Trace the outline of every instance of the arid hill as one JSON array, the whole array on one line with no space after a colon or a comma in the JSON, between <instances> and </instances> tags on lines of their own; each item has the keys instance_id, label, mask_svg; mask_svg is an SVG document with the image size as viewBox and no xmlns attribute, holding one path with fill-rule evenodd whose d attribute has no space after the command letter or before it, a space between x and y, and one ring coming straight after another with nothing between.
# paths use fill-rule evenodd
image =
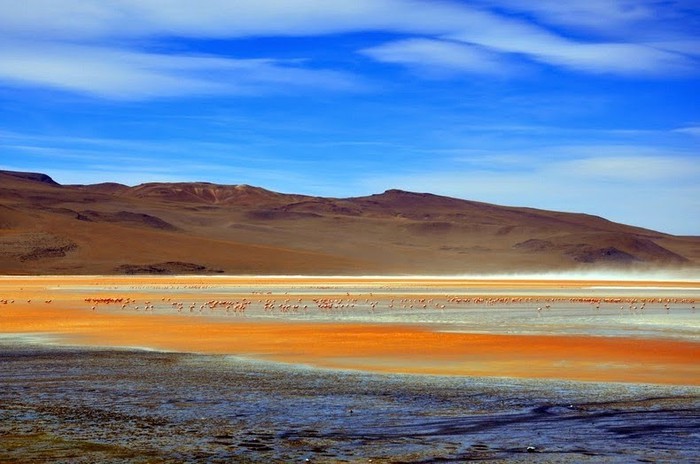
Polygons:
<instances>
[{"instance_id":1,"label":"arid hill","mask_svg":"<svg viewBox=\"0 0 700 464\"><path fill-rule=\"evenodd\" d=\"M44 174L0 171L0 274L98 274L131 273L180 274L192 273L263 274L356 274L379 273L406 274L468 274L556 270L601 267L645 268L692 267L700 266L700 237L681 237L611 222L596 216L492 205L428 194L391 190L371 196L339 199L283 194L245 185L218 185L207 183L150 183L131 187L114 183L87 185L60 185Z\"/></svg>"}]
</instances>

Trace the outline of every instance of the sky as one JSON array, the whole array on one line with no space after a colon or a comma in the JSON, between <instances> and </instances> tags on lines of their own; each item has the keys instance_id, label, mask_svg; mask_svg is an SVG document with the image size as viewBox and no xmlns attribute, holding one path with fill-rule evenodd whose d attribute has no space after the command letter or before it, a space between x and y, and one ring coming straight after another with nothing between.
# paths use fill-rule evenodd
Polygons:
<instances>
[{"instance_id":1,"label":"sky","mask_svg":"<svg viewBox=\"0 0 700 464\"><path fill-rule=\"evenodd\" d=\"M249 184L281 192L338 197L362 196L397 188L505 205L588 213L616 221L680 235L700 235L700 4L695 0L197 0L0 0L0 169L46 173L62 184L206 181L222 184Z\"/></svg>"}]
</instances>

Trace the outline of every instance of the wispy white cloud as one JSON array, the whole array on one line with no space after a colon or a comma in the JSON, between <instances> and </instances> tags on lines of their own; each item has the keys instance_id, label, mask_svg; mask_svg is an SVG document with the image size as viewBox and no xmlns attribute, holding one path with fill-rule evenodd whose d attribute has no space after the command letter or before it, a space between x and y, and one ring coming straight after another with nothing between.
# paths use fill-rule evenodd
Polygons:
<instances>
[{"instance_id":1,"label":"wispy white cloud","mask_svg":"<svg viewBox=\"0 0 700 464\"><path fill-rule=\"evenodd\" d=\"M697 179L700 174L700 164L693 158L689 158L650 156L602 156L595 158L577 159L561 162L552 169L555 173L572 177L593 179L601 181L636 182L679 182Z\"/></svg>"},{"instance_id":2,"label":"wispy white cloud","mask_svg":"<svg viewBox=\"0 0 700 464\"><path fill-rule=\"evenodd\" d=\"M259 164L268 166L273 163L284 164L279 158L266 152L265 144L227 141L216 141L199 138L140 139L88 137L79 137L60 135L51 135L5 131L0 130L0 150L6 153L14 153L15 157L30 158L39 165L72 164L77 167L94 169L98 164L109 160L111 166L118 170L120 166L134 166L138 169L152 165L168 166L169 170L180 169L188 172L190 166L183 166L181 161L199 158L209 160L211 168L228 164L243 165ZM214 171L221 172L217 167ZM167 164L162 159L168 159Z\"/></svg>"},{"instance_id":3,"label":"wispy white cloud","mask_svg":"<svg viewBox=\"0 0 700 464\"><path fill-rule=\"evenodd\" d=\"M190 0L64 0L59 3L51 0L24 0L21 4L3 1L0 5L0 28L5 34L33 37L40 31L43 37L61 40L83 40L113 38L138 38L158 36L205 37L229 38L261 36L306 36L375 30L391 32L435 35L467 30L488 31L517 23L502 13L528 13L544 23L603 29L610 32L622 30L629 33L625 27L649 23L647 29L635 31L643 35L650 32L666 35L675 28L678 39L677 24L667 23L699 9L691 0L677 0L673 2L660 2L653 0L571 0L564 2L557 0L474 0L470 2L411 0L276 0L201 0L195 7Z\"/></svg>"},{"instance_id":4,"label":"wispy white cloud","mask_svg":"<svg viewBox=\"0 0 700 464\"><path fill-rule=\"evenodd\" d=\"M117 37L122 38L140 38L157 36L204 37L228 38L270 36L308 36L372 30L409 33L434 34L457 30L475 23L490 15L456 2L413 0L299 0L203 0L194 5L190 0L113 0L109 2L98 0L66 0L58 4L50 0L25 0L21 5L10 2L0 3L0 31L17 36L32 37L32 33L41 32L42 36L59 40L94 40Z\"/></svg>"},{"instance_id":5,"label":"wispy white cloud","mask_svg":"<svg viewBox=\"0 0 700 464\"><path fill-rule=\"evenodd\" d=\"M482 5L499 8L503 8L531 14L545 22L551 24L583 27L600 31L618 31L628 25L659 18L659 10L654 6L659 3L651 0L569 0L565 2L558 0L540 0L536 1L520 0L476 0Z\"/></svg>"},{"instance_id":6,"label":"wispy white cloud","mask_svg":"<svg viewBox=\"0 0 700 464\"><path fill-rule=\"evenodd\" d=\"M589 43L575 42L537 29L519 26L517 31L504 30L499 34L490 33L484 36L474 32L453 34L449 36L450 41L427 39L407 39L390 42L364 50L363 53L379 61L404 65L423 70L431 68L440 71L512 74L517 68L508 63L515 60L514 53L534 61L558 67L595 74L613 74L627 76L678 76L696 74L699 62L685 55L645 44L625 43Z\"/></svg>"},{"instance_id":7,"label":"wispy white cloud","mask_svg":"<svg viewBox=\"0 0 700 464\"><path fill-rule=\"evenodd\" d=\"M685 127L677 128L672 131L676 133L686 134L688 135L700 137L700 126L687 126Z\"/></svg>"},{"instance_id":8,"label":"wispy white cloud","mask_svg":"<svg viewBox=\"0 0 700 464\"><path fill-rule=\"evenodd\" d=\"M472 45L447 41L421 38L414 38L390 42L363 50L360 52L379 61L410 66L421 70L425 73L431 75L440 75L456 73L501 74L507 73L511 68L503 58L494 53Z\"/></svg>"},{"instance_id":9,"label":"wispy white cloud","mask_svg":"<svg viewBox=\"0 0 700 464\"><path fill-rule=\"evenodd\" d=\"M242 95L276 92L282 92L291 88L309 88L331 90L356 90L362 87L358 80L343 72L306 69L284 62L266 59L232 59L208 56L155 54L114 48L81 45L46 43L6 42L4 47L0 49L0 78L8 82L46 86L115 99L136 99L156 97L229 94Z\"/></svg>"},{"instance_id":10,"label":"wispy white cloud","mask_svg":"<svg viewBox=\"0 0 700 464\"><path fill-rule=\"evenodd\" d=\"M520 23L509 23L500 29L485 34L478 31L466 31L450 35L452 39L483 46L500 52L521 54L533 60L548 64L591 73L605 73L625 75L644 75L691 74L696 73L698 63L689 56L674 52L657 48L644 43L610 42L587 42L571 40L534 26Z\"/></svg>"},{"instance_id":11,"label":"wispy white cloud","mask_svg":"<svg viewBox=\"0 0 700 464\"><path fill-rule=\"evenodd\" d=\"M672 41L668 40L664 41L648 42L646 44L651 47L658 49L681 54L697 58L700 54L700 39L685 39L683 40L674 40Z\"/></svg>"},{"instance_id":12,"label":"wispy white cloud","mask_svg":"<svg viewBox=\"0 0 700 464\"><path fill-rule=\"evenodd\" d=\"M693 45L699 40L690 33L661 31L645 42L631 36L622 41L567 38L532 21L507 15L504 11L524 11L556 23L601 24L634 24L662 11L670 18L680 10L647 2L636 6L628 0L583 2L487 0L472 5L454 1L397 0L282 0L205 0L194 4L186 0L67 0L58 3L50 0L25 0L21 3L0 1L0 81L16 85L45 86L107 98L128 99L198 95L254 94L314 88L341 91L354 90L362 86L357 77L342 71L319 69L309 62L286 63L267 56L250 59L145 51L136 44L171 38L221 38L305 36L374 31L411 37L366 47L361 53L376 60L408 66L425 72L502 74L520 58L581 72L653 76L696 74L698 67Z\"/></svg>"}]
</instances>

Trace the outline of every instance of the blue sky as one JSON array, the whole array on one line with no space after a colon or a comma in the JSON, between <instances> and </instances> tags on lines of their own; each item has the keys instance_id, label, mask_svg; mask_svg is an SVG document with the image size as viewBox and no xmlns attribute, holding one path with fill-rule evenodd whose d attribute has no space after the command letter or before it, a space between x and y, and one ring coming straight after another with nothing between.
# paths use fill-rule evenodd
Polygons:
<instances>
[{"instance_id":1,"label":"blue sky","mask_svg":"<svg viewBox=\"0 0 700 464\"><path fill-rule=\"evenodd\" d=\"M476 0L472 1L402 0L27 0L0 0L0 169L46 172L62 183L193 181L255 185L278 191L340 197L372 194L394 187L500 204L589 213L670 233L700 235L700 5L694 0Z\"/></svg>"}]
</instances>

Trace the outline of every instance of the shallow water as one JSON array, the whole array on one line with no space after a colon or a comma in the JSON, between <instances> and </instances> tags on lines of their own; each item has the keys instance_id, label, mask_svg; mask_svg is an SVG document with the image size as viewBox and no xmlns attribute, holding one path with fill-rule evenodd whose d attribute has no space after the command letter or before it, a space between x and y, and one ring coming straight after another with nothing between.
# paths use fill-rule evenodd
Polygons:
<instances>
[{"instance_id":1,"label":"shallow water","mask_svg":"<svg viewBox=\"0 0 700 464\"><path fill-rule=\"evenodd\" d=\"M416 324L426 326L437 326L440 331L481 333L530 334L591 335L691 339L696 340L700 330L700 311L692 309L690 305L679 306L668 312L662 305L650 305L641 312L632 312L626 308L620 309L620 305L611 304L603 305L598 309L588 304L557 304L548 309L536 310L545 303L535 301L527 304L491 305L448 305L445 309L401 308L387 309L385 304L372 309L366 304L358 304L354 309L323 312L313 311L295 314L265 313L252 306L245 316L263 319L277 319L281 317L306 321L352 322L359 323Z\"/></svg>"},{"instance_id":2,"label":"shallow water","mask_svg":"<svg viewBox=\"0 0 700 464\"><path fill-rule=\"evenodd\" d=\"M146 285L63 285L51 288L57 295L82 293L93 297L129 294L136 291L155 300L153 312L163 314L176 314L170 302L159 301L162 295L176 295L184 305L183 315L188 315L187 307L191 304L198 308L208 300L240 300L246 297L252 302L245 312L234 316L266 320L298 320L302 321L404 324L418 324L442 331L482 333L583 335L689 339L696 340L700 332L700 289L695 284L684 287L593 286L559 288L555 285L545 287L519 288L460 285L456 286L424 285L420 282L403 281L399 284L381 284L325 282L321 284L295 283L293 279L270 283L264 281L255 285L220 283L214 278L201 285L150 284ZM285 301L309 308L286 311L263 309L263 300L275 301L278 306ZM319 310L315 302L316 297L342 302L342 308ZM205 308L204 312L195 309L194 316L227 317L230 313ZM575 299L623 299L622 303L603 302L596 304ZM118 306L101 305L100 310L114 311ZM667 305L666 301L679 298L686 301ZM648 303L629 303L629 300L656 300ZM493 301L513 298L514 302Z\"/></svg>"},{"instance_id":3,"label":"shallow water","mask_svg":"<svg viewBox=\"0 0 700 464\"><path fill-rule=\"evenodd\" d=\"M700 441L700 388L396 375L383 375L323 370L247 361L228 356L211 356L126 350L105 350L50 347L6 338L0 342L0 462L360 462L462 462L469 459L487 462L699 462L697 446Z\"/></svg>"}]
</instances>

